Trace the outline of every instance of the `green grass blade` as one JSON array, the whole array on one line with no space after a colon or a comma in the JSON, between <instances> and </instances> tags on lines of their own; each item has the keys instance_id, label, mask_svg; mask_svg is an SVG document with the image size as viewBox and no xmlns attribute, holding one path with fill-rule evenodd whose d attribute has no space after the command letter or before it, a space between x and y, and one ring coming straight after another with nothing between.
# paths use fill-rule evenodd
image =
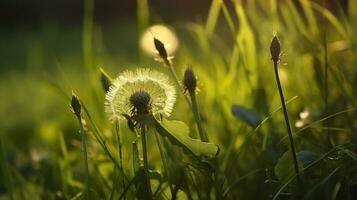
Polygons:
<instances>
[{"instance_id":1,"label":"green grass blade","mask_svg":"<svg viewBox=\"0 0 357 200\"><path fill-rule=\"evenodd\" d=\"M211 4L209 12L206 23L205 30L206 33L209 38L213 33L216 26L217 22L220 12L221 7L223 0L213 0Z\"/></svg>"}]
</instances>

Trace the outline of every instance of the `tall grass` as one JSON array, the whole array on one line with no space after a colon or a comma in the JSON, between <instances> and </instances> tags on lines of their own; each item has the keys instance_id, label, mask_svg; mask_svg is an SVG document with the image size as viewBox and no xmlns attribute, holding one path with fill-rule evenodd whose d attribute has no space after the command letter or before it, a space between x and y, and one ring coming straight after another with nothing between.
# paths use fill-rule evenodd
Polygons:
<instances>
[{"instance_id":1,"label":"tall grass","mask_svg":"<svg viewBox=\"0 0 357 200\"><path fill-rule=\"evenodd\" d=\"M73 59L64 60L61 65L67 83L81 93L83 113L81 117L86 123L82 125L87 134L85 140L74 134L78 128L68 114L69 85L65 84L59 73L51 77L52 96L59 91L67 98L59 103L58 108L64 116L56 116L53 127L43 126L52 122L48 119L36 123L38 134L25 143L29 145L22 150L14 145L13 136L1 135L1 142L6 136L6 144L1 144L1 167L3 176L0 180L0 198L21 199L81 199L85 193L88 199L130 199L150 197L157 199L267 199L294 198L355 199L356 149L356 98L354 85L357 81L355 67L357 60L356 55L355 20L357 11L354 0L349 1L348 10L344 11L338 8L329 8L318 2L304 0L262 1L213 1L204 22L190 21L179 27L180 48L172 61L166 60L165 66L144 60L133 59L128 62L118 63L108 55L108 66L103 66L113 75L122 71L125 66L150 65L157 70L171 75L171 81L177 85L178 100L171 118L166 121L159 117L156 124L149 129L141 128L142 133L130 130L135 126L135 120L129 120L124 123L110 124L103 113L104 93L98 89L99 81L94 41L100 41L94 33L95 21L93 0L85 0L82 33L83 69L68 70L74 66ZM137 27L127 27L131 32L140 34L149 24L158 20L149 13L150 1L137 0ZM273 33L278 33L283 44L279 72L280 91L276 91L275 76L278 66L271 66L269 47ZM211 143L201 134L203 145L218 144L220 151L216 157L200 156L192 154L189 144L201 142L193 139L197 133L206 133ZM184 94L182 85L183 66L191 63L200 93ZM52 132L64 133L54 139L48 139L48 146L42 144L48 156L29 155L26 150L33 149L38 139ZM89 172L84 171L79 161L82 157L80 141L86 141ZM286 124L291 124L289 131L295 147L290 147L284 120ZM299 190L295 190L298 176L304 182ZM10 89L1 87L10 95L14 84L6 84ZM52 100L46 92L41 98L43 102ZM89 78L80 79L79 73L87 73ZM328 134L330 143L326 144L324 134ZM291 159L289 149L296 149ZM197 152L206 152L207 148L200 148ZM305 110L309 111L307 117L301 114ZM182 141L187 142L188 146L181 145ZM279 93L284 90L284 99ZM153 132L159 127L162 132ZM141 133L142 145L138 141ZM131 45L136 45L137 41L133 40ZM183 120L178 122L170 119Z\"/></svg>"}]
</instances>

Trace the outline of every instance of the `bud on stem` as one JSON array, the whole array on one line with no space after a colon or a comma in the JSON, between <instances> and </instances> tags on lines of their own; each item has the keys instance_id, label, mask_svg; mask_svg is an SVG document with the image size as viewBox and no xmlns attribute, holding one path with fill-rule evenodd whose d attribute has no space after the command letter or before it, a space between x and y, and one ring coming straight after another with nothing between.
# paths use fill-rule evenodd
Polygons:
<instances>
[{"instance_id":1,"label":"bud on stem","mask_svg":"<svg viewBox=\"0 0 357 200\"><path fill-rule=\"evenodd\" d=\"M183 82L185 89L186 92L187 90L190 94L194 94L196 92L197 84L197 80L195 75L193 71L190 67L187 67L184 73L184 77Z\"/></svg>"},{"instance_id":2,"label":"bud on stem","mask_svg":"<svg viewBox=\"0 0 357 200\"><path fill-rule=\"evenodd\" d=\"M280 42L277 36L273 36L275 37L273 38L270 46L270 50L272 58L273 61L277 63L279 61L280 57Z\"/></svg>"},{"instance_id":3,"label":"bud on stem","mask_svg":"<svg viewBox=\"0 0 357 200\"><path fill-rule=\"evenodd\" d=\"M164 45L159 39L155 38L154 39L154 44L156 49L159 53L160 57L165 61L167 61L167 56L168 58L167 52Z\"/></svg>"},{"instance_id":4,"label":"bud on stem","mask_svg":"<svg viewBox=\"0 0 357 200\"><path fill-rule=\"evenodd\" d=\"M71 104L72 112L78 117L76 118L81 118L81 106L80 102L78 98L72 90L72 95Z\"/></svg>"},{"instance_id":5,"label":"bud on stem","mask_svg":"<svg viewBox=\"0 0 357 200\"><path fill-rule=\"evenodd\" d=\"M101 71L100 78L101 84L103 89L104 89L105 92L108 92L110 88L110 87L112 84L112 79L101 67L100 69L100 73Z\"/></svg>"}]
</instances>

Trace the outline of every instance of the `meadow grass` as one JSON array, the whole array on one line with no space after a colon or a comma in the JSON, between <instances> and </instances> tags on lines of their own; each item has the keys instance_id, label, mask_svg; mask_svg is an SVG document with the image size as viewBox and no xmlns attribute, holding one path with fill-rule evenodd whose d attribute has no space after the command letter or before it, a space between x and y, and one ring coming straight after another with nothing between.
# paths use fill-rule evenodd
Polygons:
<instances>
[{"instance_id":1,"label":"meadow grass","mask_svg":"<svg viewBox=\"0 0 357 200\"><path fill-rule=\"evenodd\" d=\"M0 130L0 199L274 199L355 199L357 189L356 120L357 48L355 34L356 29L357 9L355 1L350 0L346 11L337 1L334 5L306 0L234 1L213 0L204 21L186 21L175 25L181 46L170 61L164 44L157 46L161 63L145 57L137 47L128 52L121 51L118 59L106 51L104 29L94 22L95 0L85 0L80 44L77 50L79 57L69 56L50 63L58 63L54 70L39 74L41 70L35 69L25 77L15 72L6 72L1 81L0 90L8 94L0 105L3 125ZM177 99L170 117L151 113L155 104L144 104L145 112L132 112L112 124L108 118L104 106L106 95L118 74L122 73L124 69L134 70L143 65L167 75L176 87ZM137 24L125 27L139 35L158 19L149 14L150 1L137 0ZM29 65L39 64L46 55L39 44L38 50L29 49ZM78 95L81 114L73 116L70 112L71 90L75 90ZM278 59L273 60L269 47L275 34L279 35L281 50ZM189 91L183 73L188 63L194 72L195 88ZM138 45L139 39L123 35L119 39L129 41L131 46ZM9 112L15 113L15 117L7 116ZM27 100L30 93L33 97L32 101ZM19 83L26 85L27 92Z\"/></svg>"}]
</instances>

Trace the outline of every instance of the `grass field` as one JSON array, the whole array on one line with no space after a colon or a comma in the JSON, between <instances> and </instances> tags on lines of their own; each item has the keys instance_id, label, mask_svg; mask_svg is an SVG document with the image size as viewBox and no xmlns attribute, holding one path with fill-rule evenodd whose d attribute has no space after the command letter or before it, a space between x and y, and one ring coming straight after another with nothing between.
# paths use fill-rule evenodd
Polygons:
<instances>
[{"instance_id":1,"label":"grass field","mask_svg":"<svg viewBox=\"0 0 357 200\"><path fill-rule=\"evenodd\" d=\"M357 199L357 46L357 2L353 0L346 1L278 0L261 1L253 0L212 0L206 15L194 20L178 20L170 24L151 9L150 0L136 0L136 15L119 25L104 25L96 23L94 0L84 0L81 26L62 30L60 25L50 22L35 31L23 30L1 30L0 35L0 199L218 199ZM155 29L150 26L158 24L165 28Z\"/></svg>"}]
</instances>

